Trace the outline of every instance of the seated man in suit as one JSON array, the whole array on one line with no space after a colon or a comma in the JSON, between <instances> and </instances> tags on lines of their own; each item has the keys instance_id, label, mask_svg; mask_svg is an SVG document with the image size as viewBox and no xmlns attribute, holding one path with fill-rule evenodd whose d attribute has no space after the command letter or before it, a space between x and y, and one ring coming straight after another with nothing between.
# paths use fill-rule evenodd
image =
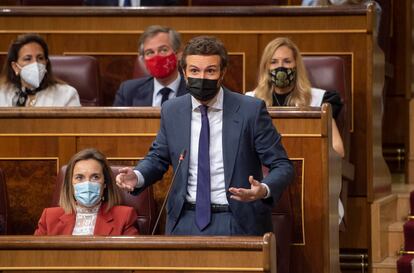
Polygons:
<instances>
[{"instance_id":1,"label":"seated man in suit","mask_svg":"<svg viewBox=\"0 0 414 273\"><path fill-rule=\"evenodd\" d=\"M171 164L177 173L167 201L167 214L166 233L176 235L261 235L272 230L271 211L278 201L287 185L292 181L294 170L281 142L281 137L275 128L262 100L229 91L221 85L226 71L228 59L227 51L221 41L213 37L202 36L191 39L184 50L181 62L189 93L185 95L166 102L162 108L160 129L146 157L140 161L134 171L130 168L121 169L116 178L117 185L136 194L146 187L160 180ZM269 167L269 174L263 179L262 165ZM180 154L184 150L189 150L189 156L183 158Z\"/></svg>"},{"instance_id":2,"label":"seated man in suit","mask_svg":"<svg viewBox=\"0 0 414 273\"><path fill-rule=\"evenodd\" d=\"M184 79L178 69L177 63L181 56L181 41L179 33L170 28L156 25L154 25L147 28L141 36L139 40L139 53L141 60L145 62L146 67L151 76L126 81L122 83L115 96L114 106L160 106L167 100L187 93Z\"/></svg>"}]
</instances>

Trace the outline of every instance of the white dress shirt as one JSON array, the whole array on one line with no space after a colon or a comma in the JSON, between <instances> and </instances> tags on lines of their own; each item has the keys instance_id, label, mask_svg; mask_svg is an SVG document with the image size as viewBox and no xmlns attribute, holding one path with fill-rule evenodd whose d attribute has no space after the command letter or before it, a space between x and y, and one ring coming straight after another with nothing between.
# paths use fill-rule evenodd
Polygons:
<instances>
[{"instance_id":1,"label":"white dress shirt","mask_svg":"<svg viewBox=\"0 0 414 273\"><path fill-rule=\"evenodd\" d=\"M221 88L216 96L208 105L208 115L210 130L210 143L209 147L211 187L211 204L228 204L226 196L223 157L222 140L223 118L223 89ZM199 140L201 128L201 113L199 107L201 104L193 97L191 97L192 101L191 134L189 160L189 172L187 188L187 194L186 198L188 203L195 203L196 198L198 165L198 156Z\"/></svg>"},{"instance_id":2,"label":"white dress shirt","mask_svg":"<svg viewBox=\"0 0 414 273\"><path fill-rule=\"evenodd\" d=\"M161 106L162 99L162 95L160 92L161 88L167 87L171 89L172 90L169 94L168 99L170 99L176 97L177 92L181 81L181 75L182 74L178 73L178 77L172 82L168 85L166 86L162 85L155 77L154 80L154 85L153 100L152 106Z\"/></svg>"}]
</instances>

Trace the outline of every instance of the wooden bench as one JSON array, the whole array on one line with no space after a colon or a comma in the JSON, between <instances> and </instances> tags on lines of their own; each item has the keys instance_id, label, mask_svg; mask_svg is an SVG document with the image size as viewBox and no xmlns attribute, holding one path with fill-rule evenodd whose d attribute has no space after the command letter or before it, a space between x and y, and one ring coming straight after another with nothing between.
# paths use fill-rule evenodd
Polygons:
<instances>
[{"instance_id":1,"label":"wooden bench","mask_svg":"<svg viewBox=\"0 0 414 273\"><path fill-rule=\"evenodd\" d=\"M63 270L86 270L102 271L143 272L228 272L232 273L245 272L253 272L276 273L275 254L275 238L271 232L261 237L200 237L166 236L108 237L71 236L47 237L23 236L0 236L0 270Z\"/></svg>"}]
</instances>

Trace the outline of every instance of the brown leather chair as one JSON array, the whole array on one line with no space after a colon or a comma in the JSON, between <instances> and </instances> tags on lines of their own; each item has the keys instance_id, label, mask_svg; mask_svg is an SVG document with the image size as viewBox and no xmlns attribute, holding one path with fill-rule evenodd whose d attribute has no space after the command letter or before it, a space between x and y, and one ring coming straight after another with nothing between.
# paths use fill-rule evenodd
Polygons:
<instances>
[{"instance_id":1,"label":"brown leather chair","mask_svg":"<svg viewBox=\"0 0 414 273\"><path fill-rule=\"evenodd\" d=\"M340 57L334 56L304 56L303 59L312 87L315 87L330 91L335 91L340 94L343 104L342 110L336 120L339 129L344 142L344 146L349 147L349 140L348 138L351 120L351 112L350 108L351 104L351 95L350 84L346 83L345 66L344 60Z\"/></svg>"},{"instance_id":2,"label":"brown leather chair","mask_svg":"<svg viewBox=\"0 0 414 273\"><path fill-rule=\"evenodd\" d=\"M1 168L0 170L0 235L2 235L7 234L8 228L8 212L9 208L8 195L6 183L5 176Z\"/></svg>"},{"instance_id":3,"label":"brown leather chair","mask_svg":"<svg viewBox=\"0 0 414 273\"><path fill-rule=\"evenodd\" d=\"M143 192L136 196L131 195L125 191L121 191L121 195L122 199L121 205L129 206L134 208L138 216L137 223L137 227L141 235L150 235L156 219L156 204L153 196L153 192L152 187L147 187ZM52 202L52 206L58 206L61 188L62 187L66 171L66 165L61 167L61 168L57 177L55 190L53 196ZM114 176L115 176L119 173L119 169L123 166L111 166Z\"/></svg>"},{"instance_id":4,"label":"brown leather chair","mask_svg":"<svg viewBox=\"0 0 414 273\"><path fill-rule=\"evenodd\" d=\"M143 61L141 61L139 56L138 55L134 64L133 73L133 78L141 78L139 77L149 76L149 74L147 70Z\"/></svg>"},{"instance_id":5,"label":"brown leather chair","mask_svg":"<svg viewBox=\"0 0 414 273\"><path fill-rule=\"evenodd\" d=\"M55 76L72 86L76 89L79 95L81 104L84 106L101 106L101 96L99 86L99 69L97 60L91 56L49 56L50 61L52 66L52 70Z\"/></svg>"},{"instance_id":6,"label":"brown leather chair","mask_svg":"<svg viewBox=\"0 0 414 273\"><path fill-rule=\"evenodd\" d=\"M192 0L191 5L194 6L246 6L267 5L276 5L280 4L280 0L241 0L237 1L231 0Z\"/></svg>"}]
</instances>

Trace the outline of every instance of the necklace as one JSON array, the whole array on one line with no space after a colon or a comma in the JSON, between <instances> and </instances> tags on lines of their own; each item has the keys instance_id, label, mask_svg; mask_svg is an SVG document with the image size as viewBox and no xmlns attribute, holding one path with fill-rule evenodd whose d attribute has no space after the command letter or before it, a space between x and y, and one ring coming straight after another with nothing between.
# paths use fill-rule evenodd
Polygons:
<instances>
[{"instance_id":1,"label":"necklace","mask_svg":"<svg viewBox=\"0 0 414 273\"><path fill-rule=\"evenodd\" d=\"M279 99L278 98L277 94L273 93L273 97L275 101L277 104L276 106L283 106L284 100L283 103L280 103Z\"/></svg>"},{"instance_id":2,"label":"necklace","mask_svg":"<svg viewBox=\"0 0 414 273\"><path fill-rule=\"evenodd\" d=\"M28 105L31 107L35 105L36 101L36 95L29 95L29 100Z\"/></svg>"}]
</instances>

